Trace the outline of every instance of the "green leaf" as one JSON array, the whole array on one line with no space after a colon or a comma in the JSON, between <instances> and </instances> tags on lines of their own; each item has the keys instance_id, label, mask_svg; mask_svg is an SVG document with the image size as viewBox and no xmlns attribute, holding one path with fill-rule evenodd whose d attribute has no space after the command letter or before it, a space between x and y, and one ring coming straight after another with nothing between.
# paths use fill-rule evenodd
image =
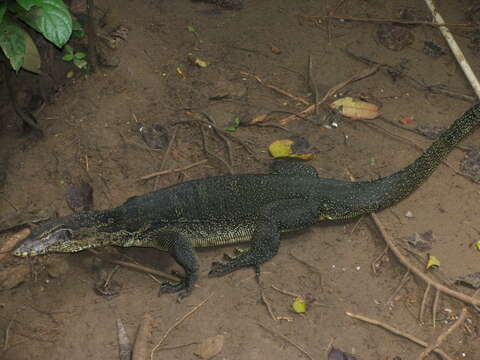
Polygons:
<instances>
[{"instance_id":1,"label":"green leaf","mask_svg":"<svg viewBox=\"0 0 480 360\"><path fill-rule=\"evenodd\" d=\"M32 6L41 6L41 1L37 0L16 0L17 4L23 8L24 9L28 11L30 10Z\"/></svg>"},{"instance_id":2,"label":"green leaf","mask_svg":"<svg viewBox=\"0 0 480 360\"><path fill-rule=\"evenodd\" d=\"M237 126L240 125L240 119L241 118L237 117L233 119L233 121Z\"/></svg>"},{"instance_id":3,"label":"green leaf","mask_svg":"<svg viewBox=\"0 0 480 360\"><path fill-rule=\"evenodd\" d=\"M41 58L37 47L28 33L25 33L25 47L26 45L25 52L24 61L22 67L27 70L36 73L40 73L41 62Z\"/></svg>"},{"instance_id":4,"label":"green leaf","mask_svg":"<svg viewBox=\"0 0 480 360\"><path fill-rule=\"evenodd\" d=\"M86 54L82 52L79 52L75 53L74 57L77 59L82 59L86 57Z\"/></svg>"},{"instance_id":5,"label":"green leaf","mask_svg":"<svg viewBox=\"0 0 480 360\"><path fill-rule=\"evenodd\" d=\"M67 45L69 44L65 45L64 50L65 50L67 54L73 54L73 48L69 45Z\"/></svg>"},{"instance_id":6,"label":"green leaf","mask_svg":"<svg viewBox=\"0 0 480 360\"><path fill-rule=\"evenodd\" d=\"M237 127L235 126L230 126L226 128L226 132L227 131L233 132L237 130Z\"/></svg>"},{"instance_id":7,"label":"green leaf","mask_svg":"<svg viewBox=\"0 0 480 360\"><path fill-rule=\"evenodd\" d=\"M62 0L37 0L38 6L32 8L28 11L20 11L17 13L17 17L41 33L45 38L59 47L62 47L70 38L72 31L72 20L68 9L65 5Z\"/></svg>"},{"instance_id":8,"label":"green leaf","mask_svg":"<svg viewBox=\"0 0 480 360\"><path fill-rule=\"evenodd\" d=\"M188 25L190 26L187 26L187 29L189 32L196 33L196 29L192 26Z\"/></svg>"},{"instance_id":9,"label":"green leaf","mask_svg":"<svg viewBox=\"0 0 480 360\"><path fill-rule=\"evenodd\" d=\"M74 55L72 53L69 53L65 54L62 58L62 60L67 61L72 61L74 59Z\"/></svg>"},{"instance_id":10,"label":"green leaf","mask_svg":"<svg viewBox=\"0 0 480 360\"><path fill-rule=\"evenodd\" d=\"M81 69L87 66L87 61L86 61L82 59L78 59L74 58L73 61L74 64L80 69Z\"/></svg>"},{"instance_id":11,"label":"green leaf","mask_svg":"<svg viewBox=\"0 0 480 360\"><path fill-rule=\"evenodd\" d=\"M2 22L4 15L7 9L6 3L5 2L1 2L3 3L0 3L0 23Z\"/></svg>"},{"instance_id":12,"label":"green leaf","mask_svg":"<svg viewBox=\"0 0 480 360\"><path fill-rule=\"evenodd\" d=\"M9 60L12 67L15 71L19 70L23 63L26 50L25 40L26 36L26 32L22 29L16 24L6 15L3 20L0 24L0 45L5 55Z\"/></svg>"},{"instance_id":13,"label":"green leaf","mask_svg":"<svg viewBox=\"0 0 480 360\"><path fill-rule=\"evenodd\" d=\"M78 20L74 19L72 21L72 36L74 36L78 38L82 38L85 37L85 32L82 26Z\"/></svg>"}]
</instances>

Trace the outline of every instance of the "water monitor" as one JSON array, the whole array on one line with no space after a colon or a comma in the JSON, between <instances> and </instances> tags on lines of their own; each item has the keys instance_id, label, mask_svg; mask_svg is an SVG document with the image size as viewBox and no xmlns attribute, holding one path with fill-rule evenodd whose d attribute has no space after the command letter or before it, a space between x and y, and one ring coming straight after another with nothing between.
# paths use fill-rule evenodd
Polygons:
<instances>
[{"instance_id":1,"label":"water monitor","mask_svg":"<svg viewBox=\"0 0 480 360\"><path fill-rule=\"evenodd\" d=\"M456 121L413 163L392 175L370 181L352 182L319 177L314 167L299 162L275 161L269 174L246 174L210 177L186 182L143 195L130 198L122 205L112 209L77 213L50 221L34 228L28 238L23 241L15 251L18 256L36 255L54 252L76 252L84 249L108 245L150 247L169 252L185 271L184 279L177 283L165 282L161 289L166 292L182 291L179 295L179 300L190 293L197 278L198 268L194 248L251 242L250 248L237 257L225 263L214 263L209 275L214 276L224 275L242 267L253 266L259 274L259 266L272 258L278 252L281 232L304 228L323 220L347 219L374 212L393 205L411 194L438 166L441 161L459 141L472 132L480 121L480 103L475 105Z\"/></svg>"}]
</instances>

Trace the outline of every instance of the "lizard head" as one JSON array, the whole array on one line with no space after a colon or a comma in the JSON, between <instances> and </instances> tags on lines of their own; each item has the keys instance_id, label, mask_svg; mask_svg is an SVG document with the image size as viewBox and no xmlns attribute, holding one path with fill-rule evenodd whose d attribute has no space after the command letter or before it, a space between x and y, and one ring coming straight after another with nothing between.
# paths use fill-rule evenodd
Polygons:
<instances>
[{"instance_id":1,"label":"lizard head","mask_svg":"<svg viewBox=\"0 0 480 360\"><path fill-rule=\"evenodd\" d=\"M88 242L81 236L77 236L74 230L63 224L56 222L41 225L33 229L28 237L20 243L18 247L14 250L14 255L23 257L28 256L34 256L47 253L60 252L76 252L84 249L90 247Z\"/></svg>"}]
</instances>

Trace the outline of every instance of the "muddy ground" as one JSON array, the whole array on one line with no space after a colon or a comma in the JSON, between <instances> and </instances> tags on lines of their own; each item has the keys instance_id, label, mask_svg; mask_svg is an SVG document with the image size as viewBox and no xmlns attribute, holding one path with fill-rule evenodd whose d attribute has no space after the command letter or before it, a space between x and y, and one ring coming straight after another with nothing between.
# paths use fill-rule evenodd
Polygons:
<instances>
[{"instance_id":1,"label":"muddy ground","mask_svg":"<svg viewBox=\"0 0 480 360\"><path fill-rule=\"evenodd\" d=\"M207 112L220 128L228 127L235 117L247 120L270 111L299 112L307 106L263 86L269 83L313 102L307 60L312 56L312 78L321 97L331 88L369 67L347 54L346 50L380 63L403 66L404 73L429 85L445 85L450 91L474 95L437 28L424 26L410 27L414 42L397 51L385 48L376 37L377 25L367 22L323 22L307 16L324 15L336 7L335 14L367 18L396 18L404 8L417 19L430 19L427 8L419 1L343 1L332 1L246 0L242 10L223 10L202 2L145 0L97 1L98 13L106 14L98 30L107 34L122 25L129 33L113 53L121 61L117 67L99 67L95 74L77 77L62 87L38 116L45 137L19 133L17 118L3 93L1 147L9 156L5 182L0 197L0 214L46 210L65 215L72 213L64 200L67 185L87 181L94 189L94 208L103 210L123 203L127 198L191 179L228 173L224 163L211 160L192 169L139 182L138 178L161 169L165 151L150 151L139 134L139 126L162 125L177 133L163 169L180 168L205 158L200 131L188 124L173 126L174 122L193 118ZM2 359L118 359L116 320L121 319L132 339L145 311L156 319L151 341L154 345L177 320L208 297L209 301L169 334L164 346L189 345L155 352L153 359L194 359L195 343L215 335L224 335L224 344L218 359L299 359L307 357L291 344L261 327L259 323L298 344L315 359L326 359L329 346L333 345L362 359L416 359L422 348L405 339L344 315L348 311L380 320L430 343L454 321L463 304L443 295L438 300L435 328L432 323L433 290L428 294L423 325L417 320L426 285L416 278L409 280L388 306L387 302L405 274L405 268L389 253L375 275L370 265L383 251L385 244L369 217L356 222L324 224L285 237L278 255L263 266L264 293L275 315L293 320L273 320L264 305L252 269L244 269L222 278L207 278L210 264L232 248L216 248L199 251L201 270L197 289L179 305L174 294L158 296L159 283L144 273L120 267L113 276L116 286L112 296L101 296L94 289L101 273L111 273L112 266L96 261L91 253L43 256L29 260L7 257L1 265L4 272L16 266L27 267L23 283L0 294L0 342L7 341L0 355ZM409 140L424 147L430 141L407 130L423 126L447 126L472 104L467 101L427 91L403 76L396 79L383 70L346 87L338 95L362 96L381 105L382 118L365 122L341 120L338 128L324 128L326 108L307 120L293 119L283 129L276 127L241 127L232 134L253 149L253 156L238 142L232 142L233 173L267 172L270 157L266 146L276 139L302 135L312 145L315 158L311 162L322 176L348 180L348 171L361 180L387 175L407 165L421 153ZM430 179L408 199L378 215L390 234L401 244L411 233L432 231L435 239L431 253L440 259L442 278L450 280L479 270L479 252L470 246L479 237L480 192L478 186L442 164ZM450 335L441 348L456 360L480 358L479 317L471 307L466 324ZM179 268L168 256L149 249L127 249L114 256L166 271ZM311 293L317 299L303 316L291 311L292 297L273 290L272 285L295 294ZM456 1L439 7L449 23L463 23L471 1ZM474 70L480 69L479 57L471 50L469 34L456 28L455 34ZM212 133L207 133L208 150L223 159L228 159L226 145ZM433 41L447 52L436 59L424 52L424 41ZM447 159L456 170L465 152L457 149ZM461 144L467 147L475 147L479 134L474 133ZM419 260L410 254L411 262L423 269L426 253ZM192 57L209 62L205 69L191 63ZM268 124L275 124L287 114L275 113ZM404 125L399 120L413 116L414 122ZM455 287L471 295L471 289ZM266 84L259 83L252 75L260 77Z\"/></svg>"}]
</instances>

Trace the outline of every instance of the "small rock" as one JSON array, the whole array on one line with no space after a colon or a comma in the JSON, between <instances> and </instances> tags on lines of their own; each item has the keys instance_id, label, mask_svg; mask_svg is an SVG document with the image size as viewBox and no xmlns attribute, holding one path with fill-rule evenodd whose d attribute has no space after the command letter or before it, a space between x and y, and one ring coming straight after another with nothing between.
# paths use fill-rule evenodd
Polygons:
<instances>
[{"instance_id":1,"label":"small rock","mask_svg":"<svg viewBox=\"0 0 480 360\"><path fill-rule=\"evenodd\" d=\"M195 349L194 354L202 359L210 359L217 355L221 351L223 347L224 341L224 335L217 335L212 337L208 338L198 345L196 351Z\"/></svg>"},{"instance_id":2,"label":"small rock","mask_svg":"<svg viewBox=\"0 0 480 360\"><path fill-rule=\"evenodd\" d=\"M8 290L16 287L26 280L26 278L30 271L28 264L22 264L10 267L0 272L0 290Z\"/></svg>"},{"instance_id":3,"label":"small rock","mask_svg":"<svg viewBox=\"0 0 480 360\"><path fill-rule=\"evenodd\" d=\"M87 183L83 182L77 185L73 185L69 186L66 190L66 200L69 207L75 212L80 211L84 211L92 209L93 205L93 188Z\"/></svg>"},{"instance_id":4,"label":"small rock","mask_svg":"<svg viewBox=\"0 0 480 360\"><path fill-rule=\"evenodd\" d=\"M167 129L160 125L156 124L150 127L148 126L141 126L138 131L139 131L144 141L150 148L155 149L163 149L167 146L169 141L169 137Z\"/></svg>"},{"instance_id":5,"label":"small rock","mask_svg":"<svg viewBox=\"0 0 480 360\"><path fill-rule=\"evenodd\" d=\"M52 278L59 278L66 274L67 273L69 269L69 265L67 261L64 257L54 257L50 256L48 262L46 265L46 270L48 275Z\"/></svg>"},{"instance_id":6,"label":"small rock","mask_svg":"<svg viewBox=\"0 0 480 360\"><path fill-rule=\"evenodd\" d=\"M209 100L220 100L234 98L240 98L246 95L247 89L243 84L239 83L232 82L225 80L220 80L213 85L213 86L209 91Z\"/></svg>"}]
</instances>

